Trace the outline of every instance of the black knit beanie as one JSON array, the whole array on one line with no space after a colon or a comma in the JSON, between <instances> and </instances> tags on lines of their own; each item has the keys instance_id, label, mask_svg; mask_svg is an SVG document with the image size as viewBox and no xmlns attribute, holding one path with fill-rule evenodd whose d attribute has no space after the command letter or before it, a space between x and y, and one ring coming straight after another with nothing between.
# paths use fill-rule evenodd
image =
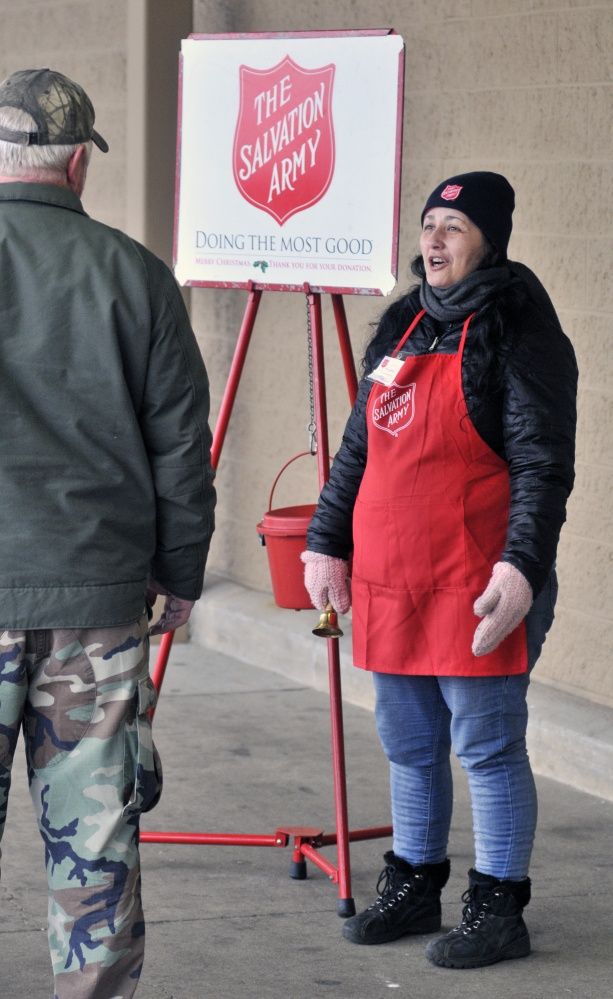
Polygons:
<instances>
[{"instance_id":1,"label":"black knit beanie","mask_svg":"<svg viewBox=\"0 0 613 999\"><path fill-rule=\"evenodd\" d=\"M464 213L494 245L501 255L506 258L508 244L512 229L512 215L515 204L514 190L503 175L481 170L451 177L441 183L432 193L428 199L421 216L422 226L425 213L429 208L452 206Z\"/></svg>"}]
</instances>

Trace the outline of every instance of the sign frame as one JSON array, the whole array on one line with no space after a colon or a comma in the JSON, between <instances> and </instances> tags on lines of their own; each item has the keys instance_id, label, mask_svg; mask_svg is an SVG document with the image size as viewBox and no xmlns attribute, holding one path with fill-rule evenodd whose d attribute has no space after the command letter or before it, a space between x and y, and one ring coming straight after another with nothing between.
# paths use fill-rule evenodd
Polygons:
<instances>
[{"instance_id":1,"label":"sign frame","mask_svg":"<svg viewBox=\"0 0 613 999\"><path fill-rule=\"evenodd\" d=\"M288 274L288 280L280 280L280 276L266 275L264 266L261 272L249 271L244 280L224 280L218 277L201 279L190 271L190 264L185 263L185 253L180 237L180 226L184 224L182 192L182 175L187 159L184 149L184 112L186 105L186 94L183 50L179 62L179 88L175 182L175 211L173 257L177 278L185 287L202 287L304 292L306 284L314 293L377 295L388 295L393 291L398 277L398 254L402 153L405 50L402 40L395 30L386 28L327 31L306 31L242 33L190 34L186 42L211 41L256 42L260 40L327 39L396 36L399 40L397 77L394 73L395 134L390 137L390 148L393 140L393 186L389 194L391 217L383 252L389 261L388 286L381 288L382 281L369 283L368 275L360 282L350 283L352 267L345 267L346 274L317 275L308 273ZM280 222L268 219L269 224L276 224L279 230L295 211ZM246 198L237 183L236 192L239 197ZM323 200L328 187L316 200ZM311 206L296 211L313 211ZM248 200L245 201L246 210L250 210ZM254 210L262 209L260 204Z\"/></svg>"}]
</instances>

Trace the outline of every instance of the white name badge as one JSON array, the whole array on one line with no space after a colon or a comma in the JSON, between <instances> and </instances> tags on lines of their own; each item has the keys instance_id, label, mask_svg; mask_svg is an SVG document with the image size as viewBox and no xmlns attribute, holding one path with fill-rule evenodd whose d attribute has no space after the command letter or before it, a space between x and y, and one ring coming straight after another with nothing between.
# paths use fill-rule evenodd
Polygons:
<instances>
[{"instance_id":1,"label":"white name badge","mask_svg":"<svg viewBox=\"0 0 613 999\"><path fill-rule=\"evenodd\" d=\"M406 358L406 354L400 354L395 357L388 356L384 357L380 363L367 377L369 379L379 383L387 387L391 385L399 371L402 367Z\"/></svg>"}]
</instances>

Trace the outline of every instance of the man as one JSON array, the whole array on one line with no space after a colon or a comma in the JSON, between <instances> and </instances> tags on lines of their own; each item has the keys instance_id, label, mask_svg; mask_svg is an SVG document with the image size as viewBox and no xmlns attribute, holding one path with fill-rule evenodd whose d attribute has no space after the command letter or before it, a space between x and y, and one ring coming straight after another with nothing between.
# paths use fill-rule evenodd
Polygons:
<instances>
[{"instance_id":1,"label":"man","mask_svg":"<svg viewBox=\"0 0 613 999\"><path fill-rule=\"evenodd\" d=\"M80 202L93 143L104 153L109 147L94 129L94 108L82 88L58 73L46 69L19 71L0 84L0 838L4 826L13 757L21 724L24 728L31 793L45 846L49 893L48 931L57 999L129 999L135 992L143 959L144 927L140 896L138 833L140 814L157 803L162 778L152 740L148 713L156 697L148 672L148 605L158 592L167 596L158 632L174 629L186 620L200 593L213 524L214 492L210 453L207 375L177 286L167 266L134 240L87 217Z\"/></svg>"}]
</instances>

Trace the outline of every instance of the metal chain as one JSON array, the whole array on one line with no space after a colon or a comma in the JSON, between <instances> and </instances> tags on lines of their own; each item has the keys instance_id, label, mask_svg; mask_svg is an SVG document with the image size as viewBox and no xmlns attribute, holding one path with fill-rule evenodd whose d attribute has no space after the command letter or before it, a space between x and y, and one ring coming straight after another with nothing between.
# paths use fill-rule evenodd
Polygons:
<instances>
[{"instance_id":1,"label":"metal chain","mask_svg":"<svg viewBox=\"0 0 613 999\"><path fill-rule=\"evenodd\" d=\"M317 430L315 418L314 383L311 322L309 298L307 294L306 298L307 330L308 363L309 375L310 409L310 421L307 425L307 429L309 436L309 448L311 455L317 455Z\"/></svg>"}]
</instances>

